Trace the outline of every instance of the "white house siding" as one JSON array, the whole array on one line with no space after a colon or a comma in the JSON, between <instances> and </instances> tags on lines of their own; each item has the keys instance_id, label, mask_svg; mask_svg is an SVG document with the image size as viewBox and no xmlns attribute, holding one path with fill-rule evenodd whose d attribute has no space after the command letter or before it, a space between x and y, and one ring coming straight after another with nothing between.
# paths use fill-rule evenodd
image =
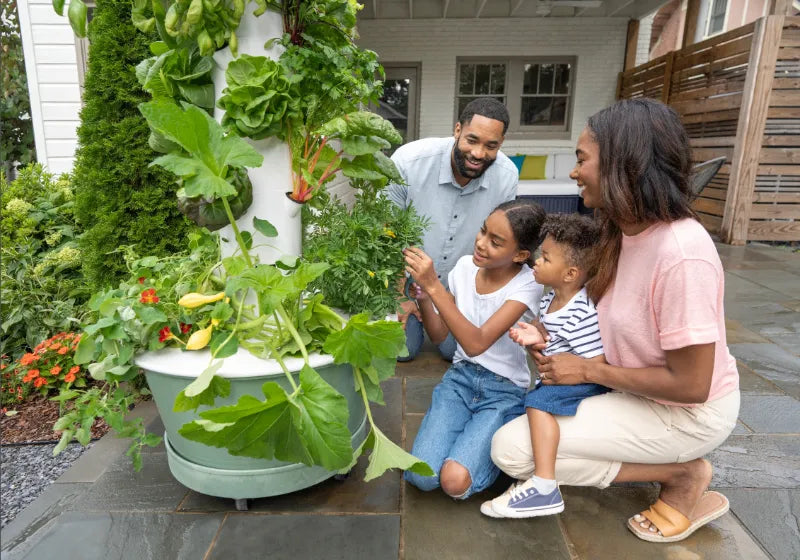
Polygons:
<instances>
[{"instance_id":1,"label":"white house siding","mask_svg":"<svg viewBox=\"0 0 800 560\"><path fill-rule=\"evenodd\" d=\"M651 39L652 29L655 13L645 17L640 20L637 47L635 61L635 65L643 64L649 60L650 43Z\"/></svg>"},{"instance_id":2,"label":"white house siding","mask_svg":"<svg viewBox=\"0 0 800 560\"><path fill-rule=\"evenodd\" d=\"M381 63L400 62L421 62L420 137L451 135L454 123L456 75L456 58L461 57L504 56L577 56L576 90L569 139L557 140L506 140L503 150L507 153L529 153L535 148L569 152L574 150L575 142L590 115L614 101L618 74L622 69L627 29L627 18L549 18L429 20L363 20L358 23L359 45L377 51Z\"/></svg>"},{"instance_id":3,"label":"white house siding","mask_svg":"<svg viewBox=\"0 0 800 560\"><path fill-rule=\"evenodd\" d=\"M79 123L79 113L81 106L75 38L66 17L58 16L54 11L50 0L19 0L18 5L21 31L30 98L37 157L38 161L44 163L51 172L59 173L71 170L77 145L76 129ZM69 6L65 5L64 10L65 16Z\"/></svg>"}]
</instances>

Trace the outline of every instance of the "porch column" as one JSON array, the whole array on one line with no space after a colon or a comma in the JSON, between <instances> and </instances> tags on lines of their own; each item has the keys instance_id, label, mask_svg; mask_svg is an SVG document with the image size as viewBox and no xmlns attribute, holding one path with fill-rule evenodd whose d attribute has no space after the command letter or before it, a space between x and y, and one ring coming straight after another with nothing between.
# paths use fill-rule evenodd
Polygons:
<instances>
[{"instance_id":1,"label":"porch column","mask_svg":"<svg viewBox=\"0 0 800 560\"><path fill-rule=\"evenodd\" d=\"M697 31L701 0L688 0L685 16L681 48L685 48L695 42L695 36Z\"/></svg>"},{"instance_id":2,"label":"porch column","mask_svg":"<svg viewBox=\"0 0 800 560\"><path fill-rule=\"evenodd\" d=\"M632 19L628 21L626 44L624 59L624 64L623 71L626 71L636 66L636 59L640 21Z\"/></svg>"}]
</instances>

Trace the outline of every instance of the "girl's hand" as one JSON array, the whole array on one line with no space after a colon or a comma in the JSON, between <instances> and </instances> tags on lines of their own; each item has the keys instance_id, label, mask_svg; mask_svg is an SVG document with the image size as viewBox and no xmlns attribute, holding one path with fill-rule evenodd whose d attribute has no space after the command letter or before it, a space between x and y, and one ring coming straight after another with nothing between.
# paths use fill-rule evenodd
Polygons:
<instances>
[{"instance_id":1,"label":"girl's hand","mask_svg":"<svg viewBox=\"0 0 800 560\"><path fill-rule=\"evenodd\" d=\"M540 378L543 384L550 385L575 385L589 382L588 379L588 360L567 352L548 356L544 356L539 352L533 352L532 354L537 364Z\"/></svg>"},{"instance_id":2,"label":"girl's hand","mask_svg":"<svg viewBox=\"0 0 800 560\"><path fill-rule=\"evenodd\" d=\"M411 286L409 291L410 295L414 298L419 302L429 299L429 294L418 284L415 281Z\"/></svg>"},{"instance_id":3,"label":"girl's hand","mask_svg":"<svg viewBox=\"0 0 800 560\"><path fill-rule=\"evenodd\" d=\"M414 279L416 283L424 290L428 293L439 281L432 260L425 252L416 247L411 247L403 250L404 257L407 265L405 269Z\"/></svg>"},{"instance_id":4,"label":"girl's hand","mask_svg":"<svg viewBox=\"0 0 800 560\"><path fill-rule=\"evenodd\" d=\"M540 331L534 325L527 323L519 322L517 327L513 327L509 329L509 337L515 342L523 346L531 346L536 350L542 350L546 345L546 340Z\"/></svg>"}]
</instances>

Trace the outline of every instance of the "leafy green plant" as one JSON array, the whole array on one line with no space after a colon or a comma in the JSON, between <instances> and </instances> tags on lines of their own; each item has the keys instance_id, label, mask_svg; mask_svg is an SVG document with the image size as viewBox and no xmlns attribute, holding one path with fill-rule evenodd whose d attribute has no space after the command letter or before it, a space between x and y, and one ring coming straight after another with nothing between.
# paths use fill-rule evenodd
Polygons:
<instances>
[{"instance_id":1,"label":"leafy green plant","mask_svg":"<svg viewBox=\"0 0 800 560\"><path fill-rule=\"evenodd\" d=\"M202 411L198 419L183 426L180 432L185 438L226 449L232 454L320 465L331 471L350 468L364 449L372 449L367 479L378 476L388 468L405 468L432 475L430 468L391 442L375 425L369 410L371 431L364 445L353 451L347 423L347 401L310 366L309 353L320 350L333 355L335 362L352 364L355 383L368 410L370 401L383 404L380 382L393 374L396 357L406 348L403 328L395 321L369 322L367 315L357 315L346 322L322 302L322 295L307 292L308 285L327 270L328 264L285 259L274 265L259 264L249 253L250 241L237 227L227 198L237 195L228 173L261 164L262 158L246 141L225 131L201 109L187 104L183 109L166 100L154 100L139 107L152 129L183 149L160 157L153 162L178 174L186 195L221 201L233 228L240 253L220 259L218 241L207 234L193 236L190 252L170 258L129 259L132 276L118 288L93 296L90 306L99 319L85 328L75 356L77 364L86 364L92 377L105 383L102 388L64 391L60 397L75 404L56 425L71 437L92 421L92 414L107 414L133 442L129 452L137 469L141 462L140 449L159 440L118 415L123 405L132 399L121 383L134 381L141 374L132 359L142 349L156 350L170 344L191 351L209 348L209 366L178 395L173 408L178 411L197 410L200 406L213 407L217 398L230 395L230 381L216 374L222 361L242 347L259 357L273 359L281 366L291 390L287 391L276 382L265 382L260 395L243 395L236 404ZM287 356L300 356L305 363L296 379L284 362ZM268 222L254 218L253 227L269 238L278 234Z\"/></svg>"},{"instance_id":2,"label":"leafy green plant","mask_svg":"<svg viewBox=\"0 0 800 560\"><path fill-rule=\"evenodd\" d=\"M299 109L300 96L280 64L263 56L251 56L243 53L239 58L230 62L226 70L227 85L217 104L225 111L221 124L235 129L239 135L257 139L273 136L277 136L284 140L287 132L286 120L294 120L300 116Z\"/></svg>"},{"instance_id":3,"label":"leafy green plant","mask_svg":"<svg viewBox=\"0 0 800 560\"><path fill-rule=\"evenodd\" d=\"M69 389L73 384L77 387L86 387L85 374L82 368L74 363L74 353L81 337L73 332L60 332L36 345L32 352L26 353L16 362L11 366L16 374L20 375L22 383L28 384L43 396L47 396L51 391Z\"/></svg>"},{"instance_id":4,"label":"leafy green plant","mask_svg":"<svg viewBox=\"0 0 800 560\"><path fill-rule=\"evenodd\" d=\"M322 197L323 203L316 212L309 212L307 219L309 224L303 246L304 257L310 261L325 260L331 265L311 286L324 294L326 302L349 313L366 313L372 317L382 317L395 312L401 295L393 288L403 275L405 264L402 252L403 248L419 244L427 220L419 216L412 207L400 209L381 194L381 184L362 180L355 180L351 183L357 190L355 202L351 208L336 199L326 196Z\"/></svg>"},{"instance_id":5,"label":"leafy green plant","mask_svg":"<svg viewBox=\"0 0 800 560\"><path fill-rule=\"evenodd\" d=\"M88 311L84 306L90 295L81 273L82 253L78 245L81 230L74 217L74 191L68 177L64 175L57 179L39 164L33 164L21 170L17 178L9 184L0 176L0 206L2 217L0 224L0 329L0 353L17 358L51 333L76 327Z\"/></svg>"},{"instance_id":6,"label":"leafy green plant","mask_svg":"<svg viewBox=\"0 0 800 560\"><path fill-rule=\"evenodd\" d=\"M145 59L136 66L136 76L143 89L156 98L166 97L186 101L208 110L212 110L214 106L214 88L211 74L213 67L213 59L209 56L202 56L195 45L180 47L176 45L172 49L166 42L157 41L150 44L150 50L154 52L155 56Z\"/></svg>"},{"instance_id":7,"label":"leafy green plant","mask_svg":"<svg viewBox=\"0 0 800 560\"><path fill-rule=\"evenodd\" d=\"M0 68L0 89L3 93L0 103L0 164L6 177L13 178L17 166L23 166L35 161L34 137L22 46L16 0L4 0L0 5L0 50L3 54L3 62Z\"/></svg>"}]
</instances>

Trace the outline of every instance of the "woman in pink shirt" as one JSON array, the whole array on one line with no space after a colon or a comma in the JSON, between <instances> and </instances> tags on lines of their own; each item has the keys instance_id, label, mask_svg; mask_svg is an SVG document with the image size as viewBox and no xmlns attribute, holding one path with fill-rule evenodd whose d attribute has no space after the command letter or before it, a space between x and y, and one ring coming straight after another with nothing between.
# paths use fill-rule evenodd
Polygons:
<instances>
[{"instance_id":1,"label":"woman in pink shirt","mask_svg":"<svg viewBox=\"0 0 800 560\"><path fill-rule=\"evenodd\" d=\"M544 384L597 383L615 391L583 400L574 417L558 417L561 435L556 465L556 479L567 485L606 487L613 482L660 482L661 490L657 503L628 519L627 526L637 537L653 542L671 542L684 539L698 528L728 511L728 501L723 495L708 490L713 467L702 457L721 444L735 427L740 401L736 363L727 348L723 306L724 272L712 240L690 208L690 149L687 135L676 113L664 104L649 99L624 100L591 116L577 143L577 164L570 176L578 182L586 207L595 208L603 229L595 276L588 284L589 294L596 303L607 364L586 360L569 353L546 356L533 351ZM534 473L528 421L524 415L503 426L494 436L491 455L497 466L516 479L527 479Z\"/></svg>"}]
</instances>

